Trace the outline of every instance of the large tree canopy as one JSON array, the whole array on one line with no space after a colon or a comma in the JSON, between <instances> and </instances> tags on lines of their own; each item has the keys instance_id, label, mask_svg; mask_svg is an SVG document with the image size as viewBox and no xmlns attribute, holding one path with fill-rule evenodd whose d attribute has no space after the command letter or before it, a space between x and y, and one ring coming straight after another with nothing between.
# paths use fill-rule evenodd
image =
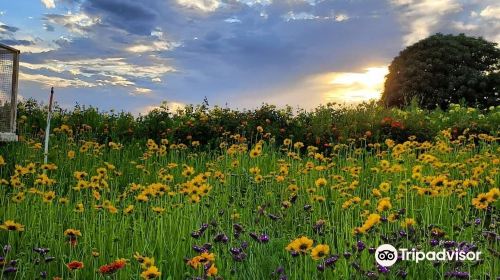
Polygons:
<instances>
[{"instance_id":1,"label":"large tree canopy","mask_svg":"<svg viewBox=\"0 0 500 280\"><path fill-rule=\"evenodd\" d=\"M457 35L444 35L439 33L420 41L404 49L391 63L385 84L381 100L386 106L406 106L415 98L421 107L432 109L436 107L447 108L450 103L458 103L465 101L467 105L472 106L486 107L500 104L500 50L495 43L489 42L481 38L469 37L463 34Z\"/></svg>"}]
</instances>

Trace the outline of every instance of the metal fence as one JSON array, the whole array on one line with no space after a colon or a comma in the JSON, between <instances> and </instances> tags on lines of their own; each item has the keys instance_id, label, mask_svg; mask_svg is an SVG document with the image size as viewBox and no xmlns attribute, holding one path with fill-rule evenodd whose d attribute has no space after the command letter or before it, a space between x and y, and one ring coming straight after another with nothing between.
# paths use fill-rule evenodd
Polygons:
<instances>
[{"instance_id":1,"label":"metal fence","mask_svg":"<svg viewBox=\"0 0 500 280\"><path fill-rule=\"evenodd\" d=\"M19 57L20 51L0 43L0 141L12 141L17 139L16 132L16 120L17 98L19 64Z\"/></svg>"}]
</instances>

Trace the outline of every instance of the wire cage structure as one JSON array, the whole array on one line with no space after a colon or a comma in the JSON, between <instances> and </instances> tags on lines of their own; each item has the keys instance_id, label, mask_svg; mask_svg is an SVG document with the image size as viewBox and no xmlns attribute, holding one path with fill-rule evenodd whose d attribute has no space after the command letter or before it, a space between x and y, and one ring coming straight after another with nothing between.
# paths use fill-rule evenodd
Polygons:
<instances>
[{"instance_id":1,"label":"wire cage structure","mask_svg":"<svg viewBox=\"0 0 500 280\"><path fill-rule=\"evenodd\" d=\"M17 101L18 87L19 59L20 51L11 47L1 44L0 45L0 142L17 141L16 128Z\"/></svg>"}]
</instances>

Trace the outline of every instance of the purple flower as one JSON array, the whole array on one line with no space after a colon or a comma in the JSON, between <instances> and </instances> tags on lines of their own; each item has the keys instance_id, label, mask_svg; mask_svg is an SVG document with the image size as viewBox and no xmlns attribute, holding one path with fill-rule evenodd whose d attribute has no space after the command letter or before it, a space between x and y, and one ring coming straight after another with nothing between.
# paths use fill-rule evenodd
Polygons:
<instances>
[{"instance_id":1,"label":"purple flower","mask_svg":"<svg viewBox=\"0 0 500 280\"><path fill-rule=\"evenodd\" d=\"M46 271L42 271L41 273L40 271L40 276L41 278L45 279L48 275Z\"/></svg>"},{"instance_id":2,"label":"purple flower","mask_svg":"<svg viewBox=\"0 0 500 280\"><path fill-rule=\"evenodd\" d=\"M350 258L352 254L349 252L344 252L343 255L345 259L349 259Z\"/></svg>"},{"instance_id":3,"label":"purple flower","mask_svg":"<svg viewBox=\"0 0 500 280\"><path fill-rule=\"evenodd\" d=\"M305 211L308 211L312 209L312 206L310 205L305 205L304 208Z\"/></svg>"},{"instance_id":4,"label":"purple flower","mask_svg":"<svg viewBox=\"0 0 500 280\"><path fill-rule=\"evenodd\" d=\"M406 237L407 235L407 234L404 230L400 230L399 233L400 236L402 237Z\"/></svg>"},{"instance_id":5,"label":"purple flower","mask_svg":"<svg viewBox=\"0 0 500 280\"><path fill-rule=\"evenodd\" d=\"M269 236L265 234L261 234L259 238L259 242L264 243L270 242L269 241Z\"/></svg>"},{"instance_id":6,"label":"purple flower","mask_svg":"<svg viewBox=\"0 0 500 280\"><path fill-rule=\"evenodd\" d=\"M454 241L450 240L451 241L445 241L444 244L443 244L445 248L451 248L456 246L458 244Z\"/></svg>"},{"instance_id":7,"label":"purple flower","mask_svg":"<svg viewBox=\"0 0 500 280\"><path fill-rule=\"evenodd\" d=\"M366 273L366 276L369 278L373 278L373 279L377 278L377 274L375 272L369 271Z\"/></svg>"},{"instance_id":8,"label":"purple flower","mask_svg":"<svg viewBox=\"0 0 500 280\"><path fill-rule=\"evenodd\" d=\"M481 223L481 219L480 218L476 218L475 220L475 224L478 225Z\"/></svg>"},{"instance_id":9,"label":"purple flower","mask_svg":"<svg viewBox=\"0 0 500 280\"><path fill-rule=\"evenodd\" d=\"M317 266L317 270L321 272L323 272L325 269L325 265L322 264L318 264Z\"/></svg>"},{"instance_id":10,"label":"purple flower","mask_svg":"<svg viewBox=\"0 0 500 280\"><path fill-rule=\"evenodd\" d=\"M212 248L212 244L210 243L205 243L201 246L204 248L208 251L209 250Z\"/></svg>"},{"instance_id":11,"label":"purple flower","mask_svg":"<svg viewBox=\"0 0 500 280\"><path fill-rule=\"evenodd\" d=\"M244 249L248 248L248 242L244 241L241 243L241 247L244 251Z\"/></svg>"},{"instance_id":12,"label":"purple flower","mask_svg":"<svg viewBox=\"0 0 500 280\"><path fill-rule=\"evenodd\" d=\"M275 273L279 274L283 274L284 272L284 270L283 266L279 266L275 271Z\"/></svg>"},{"instance_id":13,"label":"purple flower","mask_svg":"<svg viewBox=\"0 0 500 280\"><path fill-rule=\"evenodd\" d=\"M358 240L356 246L358 251L363 251L366 247L364 243L360 240Z\"/></svg>"},{"instance_id":14,"label":"purple flower","mask_svg":"<svg viewBox=\"0 0 500 280\"><path fill-rule=\"evenodd\" d=\"M49 248L43 248L39 247L41 248L35 248L32 250L42 255L46 255L50 250Z\"/></svg>"},{"instance_id":15,"label":"purple flower","mask_svg":"<svg viewBox=\"0 0 500 280\"><path fill-rule=\"evenodd\" d=\"M235 247L231 248L230 247L230 251L233 255L237 255L243 252L241 248Z\"/></svg>"},{"instance_id":16,"label":"purple flower","mask_svg":"<svg viewBox=\"0 0 500 280\"><path fill-rule=\"evenodd\" d=\"M387 273L389 272L389 268L384 266L378 265L377 268L380 273Z\"/></svg>"},{"instance_id":17,"label":"purple flower","mask_svg":"<svg viewBox=\"0 0 500 280\"><path fill-rule=\"evenodd\" d=\"M206 250L205 248L201 246L193 245L192 247L194 251L198 252L199 253L205 252Z\"/></svg>"},{"instance_id":18,"label":"purple flower","mask_svg":"<svg viewBox=\"0 0 500 280\"><path fill-rule=\"evenodd\" d=\"M333 266L339 258L339 256L338 255L334 255L330 257L328 257L325 261L325 266L328 267Z\"/></svg>"},{"instance_id":19,"label":"purple flower","mask_svg":"<svg viewBox=\"0 0 500 280\"><path fill-rule=\"evenodd\" d=\"M230 240L229 239L225 234L221 233L217 235L216 236L214 239L215 242L219 242L226 243Z\"/></svg>"},{"instance_id":20,"label":"purple flower","mask_svg":"<svg viewBox=\"0 0 500 280\"><path fill-rule=\"evenodd\" d=\"M17 268L16 267L12 267L10 266L6 268L3 270L3 273L7 274L8 273L13 273L17 272Z\"/></svg>"},{"instance_id":21,"label":"purple flower","mask_svg":"<svg viewBox=\"0 0 500 280\"><path fill-rule=\"evenodd\" d=\"M296 257L299 256L299 252L295 251L291 251L291 253L292 257Z\"/></svg>"},{"instance_id":22,"label":"purple flower","mask_svg":"<svg viewBox=\"0 0 500 280\"><path fill-rule=\"evenodd\" d=\"M387 222L388 221L387 217L383 216L381 218L382 223L383 222Z\"/></svg>"},{"instance_id":23,"label":"purple flower","mask_svg":"<svg viewBox=\"0 0 500 280\"><path fill-rule=\"evenodd\" d=\"M370 254L374 254L376 252L376 248L370 247L368 250L368 251Z\"/></svg>"},{"instance_id":24,"label":"purple flower","mask_svg":"<svg viewBox=\"0 0 500 280\"><path fill-rule=\"evenodd\" d=\"M430 241L430 245L433 247L438 245L439 243L439 241L435 239L433 239Z\"/></svg>"},{"instance_id":25,"label":"purple flower","mask_svg":"<svg viewBox=\"0 0 500 280\"><path fill-rule=\"evenodd\" d=\"M241 252L237 254L232 254L233 259L236 261L240 262L246 259L247 255L245 254L247 253Z\"/></svg>"},{"instance_id":26,"label":"purple flower","mask_svg":"<svg viewBox=\"0 0 500 280\"><path fill-rule=\"evenodd\" d=\"M197 230L192 232L191 233L191 237L196 238L194 239L198 239L201 235L201 232Z\"/></svg>"},{"instance_id":27,"label":"purple flower","mask_svg":"<svg viewBox=\"0 0 500 280\"><path fill-rule=\"evenodd\" d=\"M450 278L467 279L469 279L470 276L468 272L452 271L445 273L445 277Z\"/></svg>"}]
</instances>

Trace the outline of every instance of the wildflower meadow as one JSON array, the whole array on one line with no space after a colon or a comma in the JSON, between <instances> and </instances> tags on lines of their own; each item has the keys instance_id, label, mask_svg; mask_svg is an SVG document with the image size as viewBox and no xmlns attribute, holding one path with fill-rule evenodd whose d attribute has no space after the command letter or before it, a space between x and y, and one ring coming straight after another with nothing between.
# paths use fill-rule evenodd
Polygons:
<instances>
[{"instance_id":1,"label":"wildflower meadow","mask_svg":"<svg viewBox=\"0 0 500 280\"><path fill-rule=\"evenodd\" d=\"M500 278L499 191L500 179L499 106L482 111L457 105L447 112L435 111L384 109L376 106L345 109L321 108L312 113L288 114L274 108L245 113L189 108L176 112L156 111L139 118L87 109L55 112L48 162L43 163L44 108L33 106L19 109L20 142L0 145L0 279L496 279ZM477 261L398 261L391 267L380 266L375 259L375 250L381 243L414 251L482 252Z\"/></svg>"}]
</instances>

